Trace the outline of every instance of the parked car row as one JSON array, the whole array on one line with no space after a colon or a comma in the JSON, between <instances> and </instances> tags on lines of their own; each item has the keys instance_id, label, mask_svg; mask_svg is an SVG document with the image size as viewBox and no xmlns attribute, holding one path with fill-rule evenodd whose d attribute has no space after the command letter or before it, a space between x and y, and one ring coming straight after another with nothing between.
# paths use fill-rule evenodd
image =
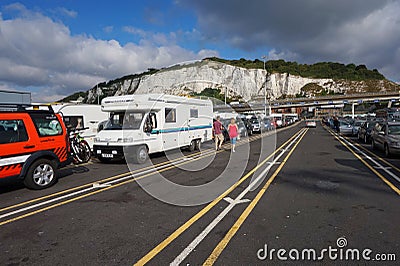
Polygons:
<instances>
[{"instance_id":1,"label":"parked car row","mask_svg":"<svg viewBox=\"0 0 400 266\"><path fill-rule=\"evenodd\" d=\"M343 135L356 136L359 141L365 143L370 143L373 150L379 150L383 151L386 157L396 154L400 154L400 122L393 119L377 118L359 120L355 120L342 118L322 119L325 124L338 131ZM339 131L334 125L339 125ZM335 119L337 120L335 124Z\"/></svg>"}]
</instances>

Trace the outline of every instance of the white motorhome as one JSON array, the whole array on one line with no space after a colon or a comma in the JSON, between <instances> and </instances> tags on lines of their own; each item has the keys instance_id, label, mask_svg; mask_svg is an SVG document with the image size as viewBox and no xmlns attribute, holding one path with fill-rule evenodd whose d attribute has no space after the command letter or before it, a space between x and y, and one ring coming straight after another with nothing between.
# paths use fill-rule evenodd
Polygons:
<instances>
[{"instance_id":1,"label":"white motorhome","mask_svg":"<svg viewBox=\"0 0 400 266\"><path fill-rule=\"evenodd\" d=\"M149 154L173 149L181 147L187 147L191 150L200 149L200 143L207 141L212 139L212 122L213 108L211 100L204 100L161 94L145 94L141 95L131 95L107 97L102 100L102 111L110 113L110 117L103 130L98 133L95 139L94 148L94 155L100 160L104 162L109 161L114 158L121 159L125 157L124 151L129 150L129 154L136 163L144 163L147 159Z\"/></svg>"},{"instance_id":2,"label":"white motorhome","mask_svg":"<svg viewBox=\"0 0 400 266\"><path fill-rule=\"evenodd\" d=\"M92 150L93 148L94 138L98 132L99 123L108 119L109 113L101 111L101 105L88 104L72 103L66 103L64 104L52 104L52 107L55 112L61 114L63 118L65 124L67 128L74 129L82 129L80 136L84 138L88 143Z\"/></svg>"}]
</instances>

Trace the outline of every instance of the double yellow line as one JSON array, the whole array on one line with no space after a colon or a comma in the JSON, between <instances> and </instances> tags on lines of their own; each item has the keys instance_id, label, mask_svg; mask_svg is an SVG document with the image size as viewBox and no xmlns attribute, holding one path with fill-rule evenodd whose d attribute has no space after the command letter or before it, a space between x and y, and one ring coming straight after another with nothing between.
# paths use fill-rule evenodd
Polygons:
<instances>
[{"instance_id":1,"label":"double yellow line","mask_svg":"<svg viewBox=\"0 0 400 266\"><path fill-rule=\"evenodd\" d=\"M205 154L196 158L166 167L159 170L156 170L135 178L103 188L60 202L16 217L0 222L0 226L25 218L51 209L94 195L108 190L117 187L142 179L146 177L178 167L178 166L193 162L207 157L213 155L212 149L207 149L202 151L191 154L187 156L183 156L172 160L163 162L156 165L152 165L129 172L124 173L94 182L58 192L23 202L0 209L0 212L3 212L24 206L49 199L82 189L86 189L96 184L100 184L108 182L132 175L156 167L160 167L164 165L170 164L183 159L184 158L193 158L200 154L205 153ZM266 134L261 134L256 137L249 138L238 142L238 146L257 140L265 136L273 135L271 132ZM223 152L223 150L215 152L218 153ZM229 145L228 143L223 146Z\"/></svg>"},{"instance_id":2,"label":"double yellow line","mask_svg":"<svg viewBox=\"0 0 400 266\"><path fill-rule=\"evenodd\" d=\"M219 256L226 247L230 241L237 232L253 210L267 190L276 177L282 169L307 132L308 128L302 133L302 135L299 139L291 149L282 162L265 184L257 194L256 196L247 207L236 221L235 223L224 237L215 248L207 259L203 265L213 265Z\"/></svg>"},{"instance_id":3,"label":"double yellow line","mask_svg":"<svg viewBox=\"0 0 400 266\"><path fill-rule=\"evenodd\" d=\"M208 152L212 151L214 149L207 149L202 151L193 153L186 156L183 156L172 160L168 160L157 164L156 165L152 165L131 171L120 174L86 184L68 189L64 190L51 194L41 197L36 198L6 207L0 208L0 212L2 212L20 207L41 201L72 192L90 187L96 184L100 184L115 180L124 177L135 174L139 172L144 171L156 167L158 167L178 161L184 158L191 158L196 156L202 153L206 153L205 156L209 156ZM254 137L242 140L238 142L238 146L245 144L246 141L251 142L259 139L263 136L259 135ZM91 164L94 164L90 162L85 164L77 165L72 166L74 167L68 167L65 169L71 169ZM223 149L215 152L218 153L223 152ZM227 144L224 144L225 148Z\"/></svg>"},{"instance_id":4,"label":"double yellow line","mask_svg":"<svg viewBox=\"0 0 400 266\"><path fill-rule=\"evenodd\" d=\"M395 192L399 195L400 195L400 189L398 188L380 173L372 166L365 160L343 141L334 133L329 129L325 127L329 133L333 136L345 147L358 159L368 168L386 184ZM368 153L378 159L394 168L399 171L399 169L382 158L375 154L368 151ZM363 146L362 148L367 151ZM347 139L347 141L351 142L351 141Z\"/></svg>"},{"instance_id":5,"label":"double yellow line","mask_svg":"<svg viewBox=\"0 0 400 266\"><path fill-rule=\"evenodd\" d=\"M210 203L182 225L175 231L165 239L138 261L134 265L143 265L147 263L152 259L172 242L209 211L224 198L228 195L241 184L251 176L261 167L266 163L277 153L284 147L299 135L303 134L300 139L295 146L295 148L304 136L307 130L301 129L297 132L290 138L266 158L244 176L237 182ZM282 169L284 164L283 164L277 169ZM287 160L288 156L284 159ZM291 152L294 150L293 148Z\"/></svg>"}]
</instances>

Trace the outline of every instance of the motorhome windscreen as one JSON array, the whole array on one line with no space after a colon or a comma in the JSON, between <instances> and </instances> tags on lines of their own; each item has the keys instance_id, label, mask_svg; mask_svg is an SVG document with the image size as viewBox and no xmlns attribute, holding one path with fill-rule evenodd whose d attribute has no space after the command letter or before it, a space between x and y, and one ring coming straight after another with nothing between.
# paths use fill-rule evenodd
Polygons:
<instances>
[{"instance_id":1,"label":"motorhome windscreen","mask_svg":"<svg viewBox=\"0 0 400 266\"><path fill-rule=\"evenodd\" d=\"M113 112L115 113L111 113L109 120L107 122L104 127L104 130L111 130L132 129L139 129L142 121L145 114L142 112Z\"/></svg>"}]
</instances>

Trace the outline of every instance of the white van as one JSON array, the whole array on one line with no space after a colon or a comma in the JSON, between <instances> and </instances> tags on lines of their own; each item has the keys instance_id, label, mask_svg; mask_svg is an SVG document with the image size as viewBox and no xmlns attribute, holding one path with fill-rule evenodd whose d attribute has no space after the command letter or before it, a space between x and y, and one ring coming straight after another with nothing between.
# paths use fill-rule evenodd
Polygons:
<instances>
[{"instance_id":1,"label":"white van","mask_svg":"<svg viewBox=\"0 0 400 266\"><path fill-rule=\"evenodd\" d=\"M102 111L110 113L110 117L103 130L97 134L93 148L95 156L101 161L105 162L115 158L120 159L125 158L124 149L129 150L129 154L136 163L144 163L147 159L149 154L173 149L181 147L187 147L191 150L200 149L200 143L207 141L212 139L212 122L213 108L211 100L204 100L161 94L145 94L141 95L131 95L107 97L102 100Z\"/></svg>"},{"instance_id":2,"label":"white van","mask_svg":"<svg viewBox=\"0 0 400 266\"><path fill-rule=\"evenodd\" d=\"M93 148L94 138L98 131L98 127L99 123L103 121L108 119L109 112L102 112L100 105L89 104L71 103L66 103L64 104L53 104L51 105L55 113L60 113L62 116L65 124L67 128L74 129L83 129L80 134L88 143L92 150Z\"/></svg>"},{"instance_id":3,"label":"white van","mask_svg":"<svg viewBox=\"0 0 400 266\"><path fill-rule=\"evenodd\" d=\"M275 120L277 128L278 127L282 127L284 125L283 122L283 114L279 113L272 113L270 116L270 118Z\"/></svg>"}]
</instances>

